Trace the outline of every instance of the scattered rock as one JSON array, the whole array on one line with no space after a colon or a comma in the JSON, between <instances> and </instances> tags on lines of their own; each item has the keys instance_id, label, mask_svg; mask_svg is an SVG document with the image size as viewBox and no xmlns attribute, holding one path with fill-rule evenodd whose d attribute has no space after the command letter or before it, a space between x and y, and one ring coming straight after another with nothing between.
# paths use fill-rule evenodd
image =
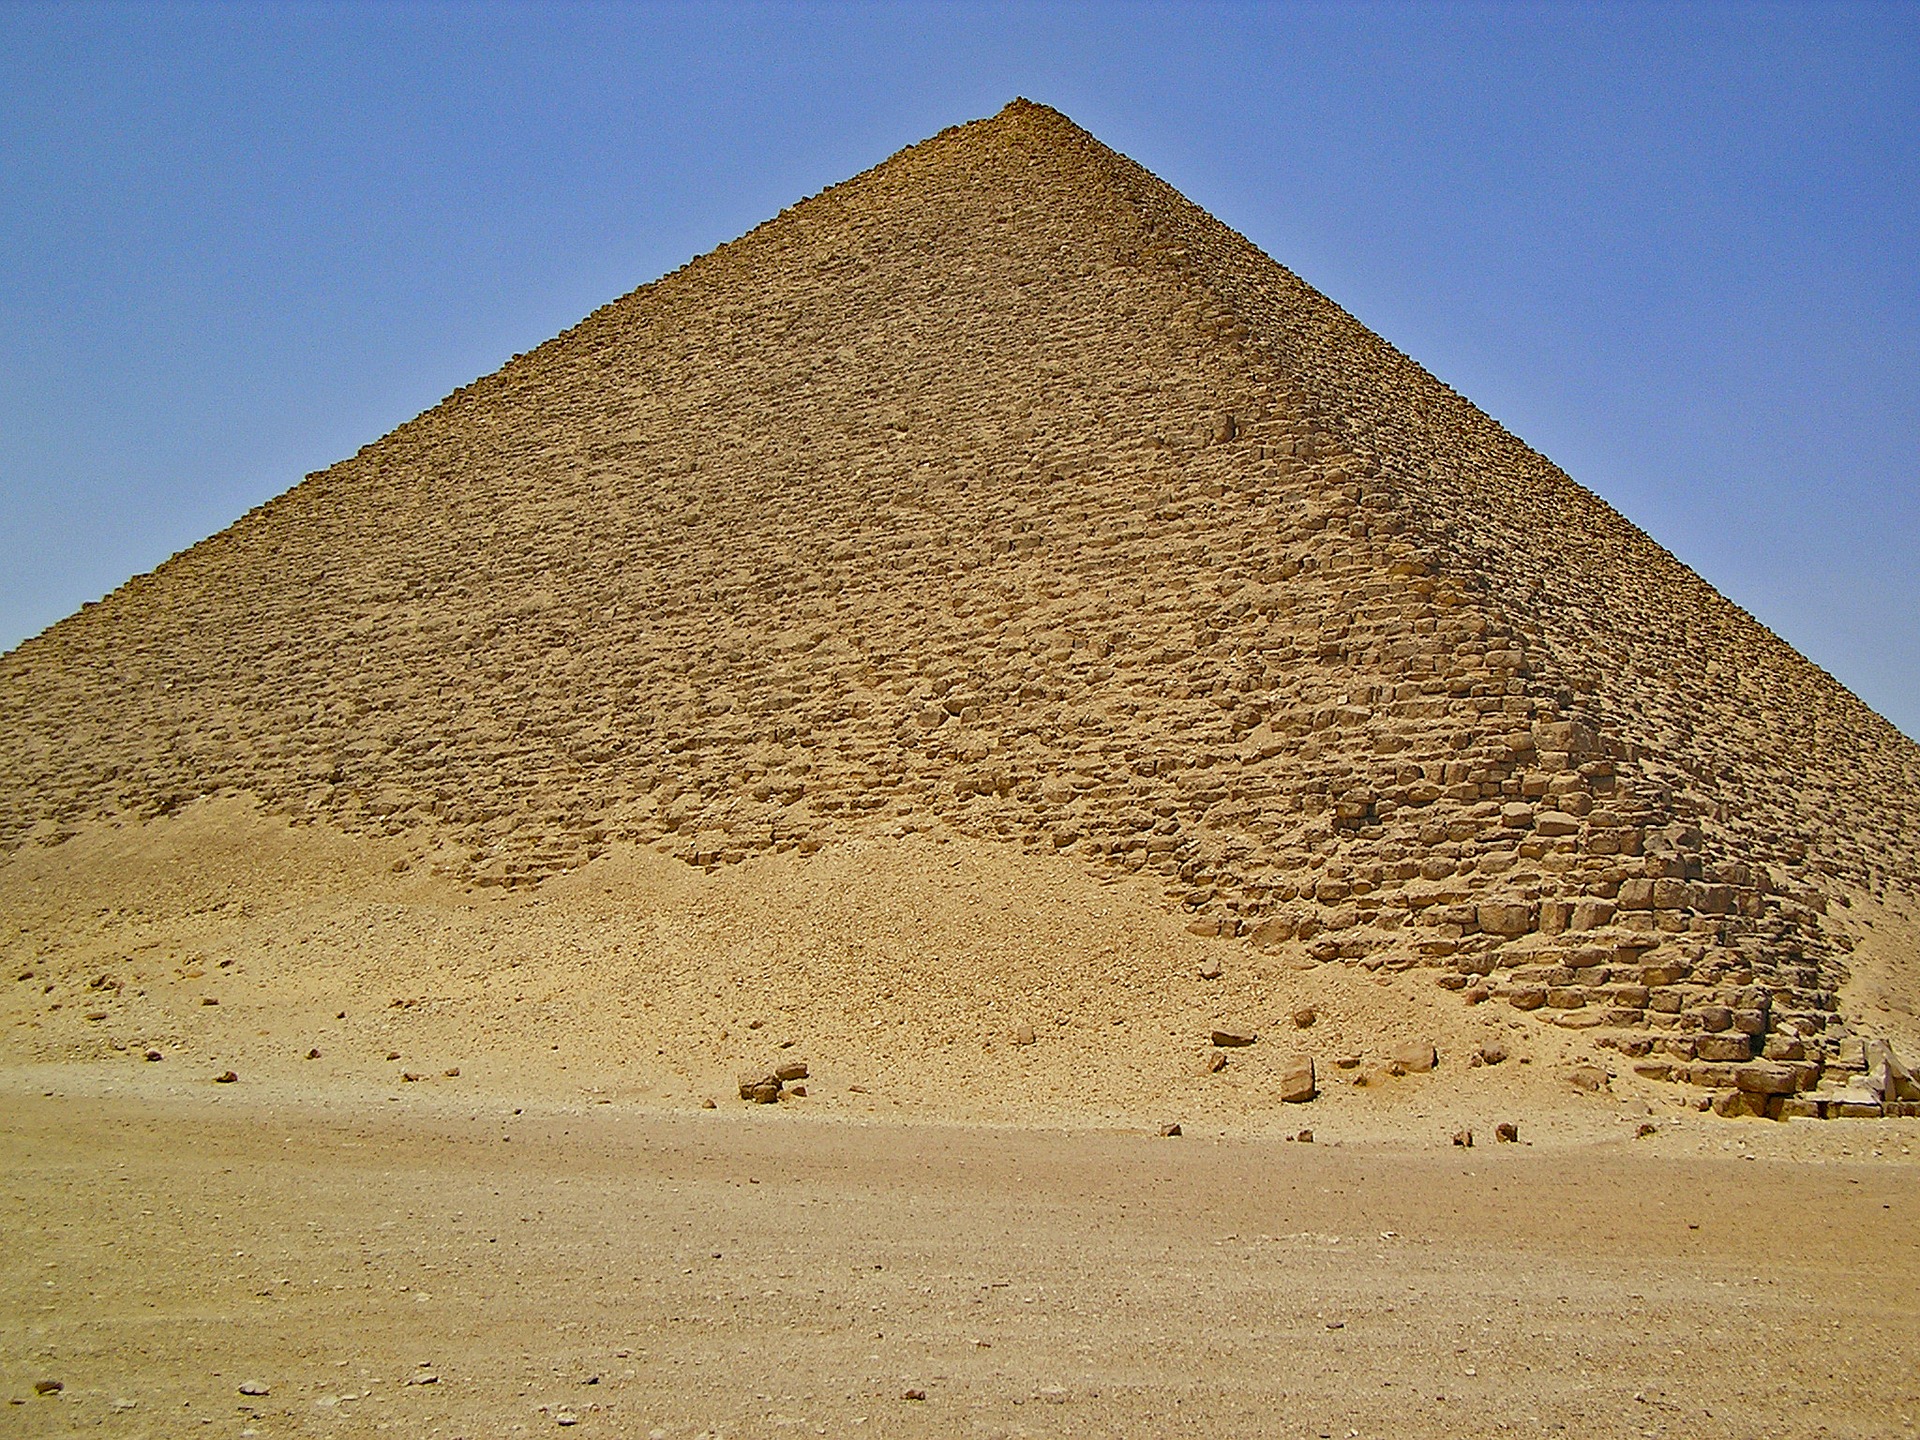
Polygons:
<instances>
[{"instance_id":1,"label":"scattered rock","mask_svg":"<svg viewBox=\"0 0 1920 1440\"><path fill-rule=\"evenodd\" d=\"M783 1082L773 1073L742 1076L739 1081L739 1096L744 1100L760 1104L773 1104L779 1100L784 1087Z\"/></svg>"},{"instance_id":2,"label":"scattered rock","mask_svg":"<svg viewBox=\"0 0 1920 1440\"><path fill-rule=\"evenodd\" d=\"M1278 1092L1280 1100L1285 1103L1302 1103L1312 1100L1317 1094L1316 1078L1313 1059L1308 1056L1296 1056L1289 1059L1281 1070L1278 1082Z\"/></svg>"},{"instance_id":3,"label":"scattered rock","mask_svg":"<svg viewBox=\"0 0 1920 1440\"><path fill-rule=\"evenodd\" d=\"M310 1048L305 1057L309 1061L321 1058L321 1051L317 1048Z\"/></svg>"},{"instance_id":4,"label":"scattered rock","mask_svg":"<svg viewBox=\"0 0 1920 1440\"><path fill-rule=\"evenodd\" d=\"M560 1408L553 1412L553 1418L556 1424L565 1427L574 1426L580 1424L580 1417L570 1409Z\"/></svg>"},{"instance_id":5,"label":"scattered rock","mask_svg":"<svg viewBox=\"0 0 1920 1440\"><path fill-rule=\"evenodd\" d=\"M1518 1139L1518 1126L1510 1122L1502 1122L1496 1126L1496 1141L1502 1143L1516 1143Z\"/></svg>"},{"instance_id":6,"label":"scattered rock","mask_svg":"<svg viewBox=\"0 0 1920 1440\"><path fill-rule=\"evenodd\" d=\"M1250 1030L1217 1026L1211 1033L1211 1042L1215 1047L1234 1048L1249 1046L1255 1043L1258 1037L1256 1033Z\"/></svg>"},{"instance_id":7,"label":"scattered rock","mask_svg":"<svg viewBox=\"0 0 1920 1440\"><path fill-rule=\"evenodd\" d=\"M702 1109L712 1110L717 1108L717 1103L710 1097L705 1097L700 1103Z\"/></svg>"},{"instance_id":8,"label":"scattered rock","mask_svg":"<svg viewBox=\"0 0 1920 1440\"><path fill-rule=\"evenodd\" d=\"M144 1052L144 1060L148 1062L156 1062L162 1060L162 1052L156 1049L149 1049Z\"/></svg>"},{"instance_id":9,"label":"scattered rock","mask_svg":"<svg viewBox=\"0 0 1920 1440\"><path fill-rule=\"evenodd\" d=\"M1291 1016L1291 1021L1295 1028L1302 1029L1310 1028L1316 1023L1318 1016L1317 1008L1311 1006L1306 1006L1295 1010Z\"/></svg>"},{"instance_id":10,"label":"scattered rock","mask_svg":"<svg viewBox=\"0 0 1920 1440\"><path fill-rule=\"evenodd\" d=\"M460 1067L450 1067L443 1071L444 1078L457 1078L461 1075Z\"/></svg>"},{"instance_id":11,"label":"scattered rock","mask_svg":"<svg viewBox=\"0 0 1920 1440\"><path fill-rule=\"evenodd\" d=\"M60 1393L64 1388L64 1384L60 1379L44 1378L34 1382L33 1388L36 1394L45 1395Z\"/></svg>"},{"instance_id":12,"label":"scattered rock","mask_svg":"<svg viewBox=\"0 0 1920 1440\"><path fill-rule=\"evenodd\" d=\"M1225 1055L1215 1051L1207 1057L1205 1068L1208 1074L1216 1074L1227 1068L1228 1060Z\"/></svg>"},{"instance_id":13,"label":"scattered rock","mask_svg":"<svg viewBox=\"0 0 1920 1440\"><path fill-rule=\"evenodd\" d=\"M1472 1148L1474 1141L1471 1129L1462 1129L1452 1133L1452 1144L1457 1147Z\"/></svg>"},{"instance_id":14,"label":"scattered rock","mask_svg":"<svg viewBox=\"0 0 1920 1440\"><path fill-rule=\"evenodd\" d=\"M1028 1024L1022 1024L1015 1027L1012 1033L1012 1043L1017 1046L1030 1046L1036 1043L1037 1035L1034 1027Z\"/></svg>"},{"instance_id":15,"label":"scattered rock","mask_svg":"<svg viewBox=\"0 0 1920 1440\"><path fill-rule=\"evenodd\" d=\"M394 1061L401 1058L401 1052L397 1051L387 1052L386 1059L389 1061Z\"/></svg>"},{"instance_id":16,"label":"scattered rock","mask_svg":"<svg viewBox=\"0 0 1920 1440\"><path fill-rule=\"evenodd\" d=\"M440 1380L438 1373L431 1370L421 1370L408 1378L405 1383L410 1386L425 1386L438 1384Z\"/></svg>"},{"instance_id":17,"label":"scattered rock","mask_svg":"<svg viewBox=\"0 0 1920 1440\"><path fill-rule=\"evenodd\" d=\"M1209 958L1201 963L1198 968L1199 977L1208 980L1213 980L1221 978L1223 971L1222 963L1216 958Z\"/></svg>"},{"instance_id":18,"label":"scattered rock","mask_svg":"<svg viewBox=\"0 0 1920 1440\"><path fill-rule=\"evenodd\" d=\"M780 1063L772 1073L774 1078L784 1083L789 1083L809 1078L809 1066L805 1060L794 1060Z\"/></svg>"},{"instance_id":19,"label":"scattered rock","mask_svg":"<svg viewBox=\"0 0 1920 1440\"><path fill-rule=\"evenodd\" d=\"M1575 1088L1589 1092L1597 1092L1610 1088L1611 1076L1607 1071L1595 1065L1589 1064L1574 1065L1564 1076Z\"/></svg>"},{"instance_id":20,"label":"scattered rock","mask_svg":"<svg viewBox=\"0 0 1920 1440\"><path fill-rule=\"evenodd\" d=\"M1301 1143L1313 1143L1314 1137L1314 1132L1310 1129L1302 1129L1293 1137L1296 1142Z\"/></svg>"},{"instance_id":21,"label":"scattered rock","mask_svg":"<svg viewBox=\"0 0 1920 1440\"><path fill-rule=\"evenodd\" d=\"M1361 1065L1361 1057L1353 1054L1346 1054L1335 1058L1333 1063L1338 1070L1355 1070Z\"/></svg>"},{"instance_id":22,"label":"scattered rock","mask_svg":"<svg viewBox=\"0 0 1920 1440\"><path fill-rule=\"evenodd\" d=\"M1485 1065L1496 1065L1502 1063L1509 1058L1509 1050L1503 1041L1495 1039L1485 1042L1479 1046L1477 1053L1479 1060Z\"/></svg>"},{"instance_id":23,"label":"scattered rock","mask_svg":"<svg viewBox=\"0 0 1920 1440\"><path fill-rule=\"evenodd\" d=\"M1177 1122L1169 1122L1160 1127L1158 1134L1164 1138L1176 1137L1182 1135L1182 1126Z\"/></svg>"},{"instance_id":24,"label":"scattered rock","mask_svg":"<svg viewBox=\"0 0 1920 1440\"><path fill-rule=\"evenodd\" d=\"M1401 1044L1393 1048L1387 1055L1389 1069L1398 1068L1394 1073L1424 1073L1432 1071L1437 1066L1437 1050L1431 1041L1421 1040Z\"/></svg>"},{"instance_id":25,"label":"scattered rock","mask_svg":"<svg viewBox=\"0 0 1920 1440\"><path fill-rule=\"evenodd\" d=\"M220 1073L215 1077L215 1083L224 1084L235 1083L238 1078L237 1073L230 1069Z\"/></svg>"},{"instance_id":26,"label":"scattered rock","mask_svg":"<svg viewBox=\"0 0 1920 1440\"><path fill-rule=\"evenodd\" d=\"M1649 1122L1640 1124L1636 1131L1636 1138L1645 1138L1658 1133L1658 1126Z\"/></svg>"},{"instance_id":27,"label":"scattered rock","mask_svg":"<svg viewBox=\"0 0 1920 1440\"><path fill-rule=\"evenodd\" d=\"M901 1398L906 1401L924 1401L928 1398L925 1389L916 1387L903 1390Z\"/></svg>"},{"instance_id":28,"label":"scattered rock","mask_svg":"<svg viewBox=\"0 0 1920 1440\"><path fill-rule=\"evenodd\" d=\"M250 1380L241 1383L238 1387L238 1393L248 1396L267 1396L270 1392L268 1386L262 1382L254 1380Z\"/></svg>"}]
</instances>

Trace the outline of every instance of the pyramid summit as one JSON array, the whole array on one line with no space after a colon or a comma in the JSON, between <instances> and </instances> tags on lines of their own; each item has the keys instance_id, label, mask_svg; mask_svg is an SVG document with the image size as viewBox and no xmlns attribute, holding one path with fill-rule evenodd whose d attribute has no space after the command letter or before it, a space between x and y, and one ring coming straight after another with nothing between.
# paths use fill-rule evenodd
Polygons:
<instances>
[{"instance_id":1,"label":"pyramid summit","mask_svg":"<svg viewBox=\"0 0 1920 1440\"><path fill-rule=\"evenodd\" d=\"M1920 893L1920 748L1571 478L1227 227L1048 107L1017 100L992 118L944 131L627 296L0 659L0 847L15 857L103 821L132 824L233 795L295 821L404 842L417 863L482 891L535 888L620 845L651 845L706 869L865 838L948 833L1153 879L1190 929L1239 955L1382 974L1412 972L1571 1031L1649 1076L1697 1082L1758 1111L1811 1113L1866 1066L1878 1032L1914 1038L1914 933L1901 918Z\"/></svg>"}]
</instances>

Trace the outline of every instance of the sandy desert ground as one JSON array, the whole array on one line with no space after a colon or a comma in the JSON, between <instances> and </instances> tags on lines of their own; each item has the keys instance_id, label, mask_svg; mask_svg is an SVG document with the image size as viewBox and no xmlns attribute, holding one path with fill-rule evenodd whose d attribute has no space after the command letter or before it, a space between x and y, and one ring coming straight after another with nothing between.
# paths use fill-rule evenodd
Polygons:
<instances>
[{"instance_id":1,"label":"sandy desert ground","mask_svg":"<svg viewBox=\"0 0 1920 1440\"><path fill-rule=\"evenodd\" d=\"M937 832L903 834L704 873L634 848L528 893L469 892L432 875L432 854L266 818L238 802L211 802L147 827L100 826L0 864L6 962L0 1079L0 1430L10 1434L499 1436L563 1429L614 1436L937 1435L1909 1435L1920 1416L1920 1121L1721 1121L1620 1065L1597 1092L1572 1083L1594 1057L1571 1037L1494 1005L1469 1007L1425 978L1314 964L1187 935L1156 892ZM738 1100L737 1076L804 1056L807 1093L767 1107ZM1320 1098L1282 1104L1277 1076L1299 1054L1316 1060ZM1408 1039L1431 1039L1441 1060L1430 1074L1391 1075L1385 1057ZM1247 1026L1261 1037L1210 1071L1215 1025Z\"/></svg>"}]
</instances>

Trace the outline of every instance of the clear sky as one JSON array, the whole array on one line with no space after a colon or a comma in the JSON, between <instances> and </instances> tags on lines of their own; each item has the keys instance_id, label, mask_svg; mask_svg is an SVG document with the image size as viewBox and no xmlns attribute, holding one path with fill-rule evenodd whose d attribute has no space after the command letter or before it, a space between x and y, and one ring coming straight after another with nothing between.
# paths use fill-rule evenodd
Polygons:
<instances>
[{"instance_id":1,"label":"clear sky","mask_svg":"<svg viewBox=\"0 0 1920 1440\"><path fill-rule=\"evenodd\" d=\"M0 647L11 646L625 292L945 125L991 113L1018 93L1054 105L1224 219L1555 460L1907 731L1920 737L1920 5L1100 5L0 5Z\"/></svg>"}]
</instances>

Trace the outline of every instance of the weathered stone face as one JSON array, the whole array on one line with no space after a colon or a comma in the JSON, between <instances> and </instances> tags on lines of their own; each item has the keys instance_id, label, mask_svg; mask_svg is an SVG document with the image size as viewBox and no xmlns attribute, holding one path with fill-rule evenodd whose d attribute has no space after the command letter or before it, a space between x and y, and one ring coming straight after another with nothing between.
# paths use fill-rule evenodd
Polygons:
<instances>
[{"instance_id":1,"label":"weathered stone face","mask_svg":"<svg viewBox=\"0 0 1920 1440\"><path fill-rule=\"evenodd\" d=\"M358 831L431 833L471 884L531 886L622 839L661 843L703 867L933 822L1161 880L1197 931L1325 963L1427 968L1635 1056L1661 1055L1682 1079L1777 1046L1818 1067L1847 1033L1836 1012L1844 952L1821 914L1828 884L1920 886L1920 751L1617 514L1250 244L1050 110L1023 104L924 142L616 303L0 660L0 848L106 813L154 814L221 790Z\"/></svg>"}]
</instances>

